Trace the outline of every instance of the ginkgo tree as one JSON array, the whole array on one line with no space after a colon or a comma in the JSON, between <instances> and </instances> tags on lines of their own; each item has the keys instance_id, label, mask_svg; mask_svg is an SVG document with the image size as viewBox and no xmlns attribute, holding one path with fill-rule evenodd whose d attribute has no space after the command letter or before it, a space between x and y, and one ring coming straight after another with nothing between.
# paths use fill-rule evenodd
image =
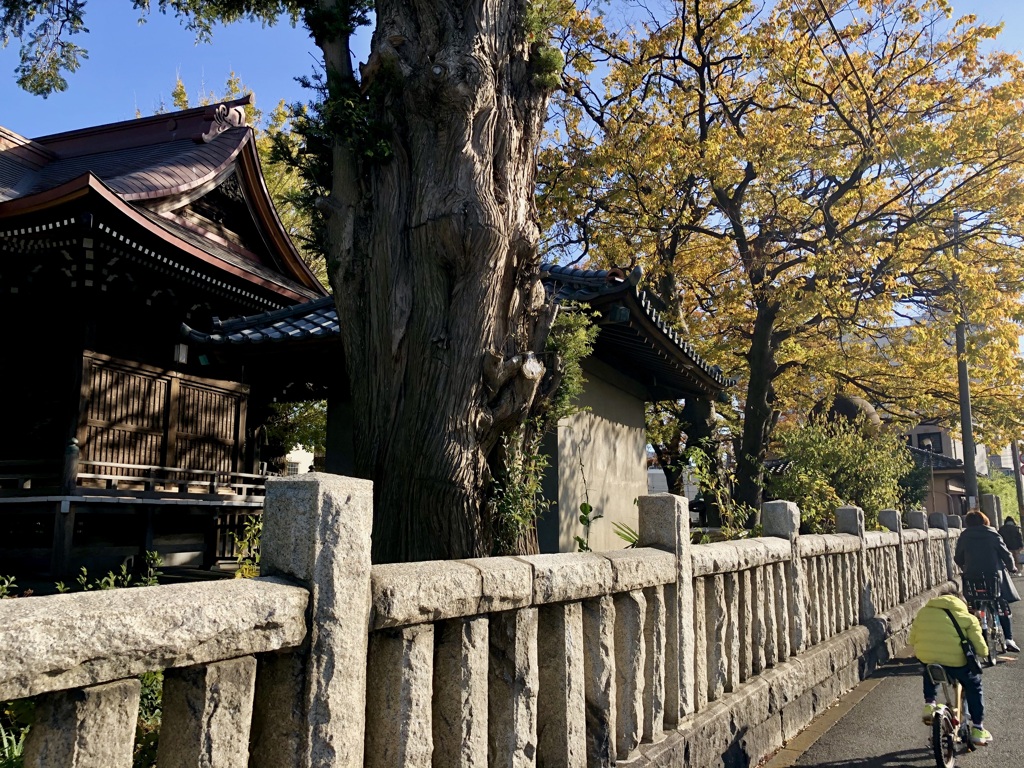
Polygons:
<instances>
[{"instance_id":1,"label":"ginkgo tree","mask_svg":"<svg viewBox=\"0 0 1024 768\"><path fill-rule=\"evenodd\" d=\"M954 19L945 0L780 1L768 4L742 0L684 0L635 29L613 33L592 23L565 42L574 69L557 104L557 123L541 158L541 199L549 246L567 258L646 266L651 290L704 354L737 380L736 499L756 509L762 497L763 465L778 419L807 412L815 402L841 389L863 394L890 416L949 415L957 399L952 326L965 315L973 330L970 352L977 415L993 436L1006 429L1020 411L1022 380L1018 346L1022 270L1015 252L1022 235L1020 178L1024 159L1024 70L1016 56L982 49L1000 30L969 17Z\"/></svg>"}]
</instances>

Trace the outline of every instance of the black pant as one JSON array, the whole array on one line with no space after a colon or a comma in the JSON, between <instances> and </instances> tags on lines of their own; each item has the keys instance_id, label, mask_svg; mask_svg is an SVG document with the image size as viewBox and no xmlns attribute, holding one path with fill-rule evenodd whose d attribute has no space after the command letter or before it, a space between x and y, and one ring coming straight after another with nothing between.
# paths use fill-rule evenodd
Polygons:
<instances>
[{"instance_id":1,"label":"black pant","mask_svg":"<svg viewBox=\"0 0 1024 768\"><path fill-rule=\"evenodd\" d=\"M948 677L962 684L970 720L975 725L981 725L984 720L984 705L981 674L971 671L966 667L949 667L944 667ZM923 692L926 702L935 702L938 686L932 681L925 666L923 673Z\"/></svg>"}]
</instances>

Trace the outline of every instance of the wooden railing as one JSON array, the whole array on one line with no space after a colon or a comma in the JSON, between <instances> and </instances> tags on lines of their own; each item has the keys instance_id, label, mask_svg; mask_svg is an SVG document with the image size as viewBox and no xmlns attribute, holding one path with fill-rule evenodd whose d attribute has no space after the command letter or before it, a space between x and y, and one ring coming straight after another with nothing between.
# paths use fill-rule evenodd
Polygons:
<instances>
[{"instance_id":1,"label":"wooden railing","mask_svg":"<svg viewBox=\"0 0 1024 768\"><path fill-rule=\"evenodd\" d=\"M210 500L262 503L268 475L98 461L75 461L75 472L62 480L62 469L51 462L15 460L0 461L0 494L26 495L63 493L67 495L107 495L146 498L179 498L185 496Z\"/></svg>"}]
</instances>

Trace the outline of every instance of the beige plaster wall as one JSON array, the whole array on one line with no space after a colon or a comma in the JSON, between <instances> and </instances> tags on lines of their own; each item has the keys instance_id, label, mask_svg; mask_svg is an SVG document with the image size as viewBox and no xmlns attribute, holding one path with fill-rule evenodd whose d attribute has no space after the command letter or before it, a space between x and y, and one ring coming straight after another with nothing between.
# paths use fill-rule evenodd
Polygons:
<instances>
[{"instance_id":1,"label":"beige plaster wall","mask_svg":"<svg viewBox=\"0 0 1024 768\"><path fill-rule=\"evenodd\" d=\"M643 397L623 389L627 382L611 382L612 373L591 369L586 371L587 383L579 404L590 409L564 420L558 427L557 480L557 506L548 513L553 517L557 515L559 552L577 551L574 536L585 534L578 520L580 503L589 496L589 502L603 517L590 527L590 548L596 551L624 548L627 543L615 534L612 524L616 520L637 529L638 512L634 499L647 493L646 447Z\"/></svg>"}]
</instances>

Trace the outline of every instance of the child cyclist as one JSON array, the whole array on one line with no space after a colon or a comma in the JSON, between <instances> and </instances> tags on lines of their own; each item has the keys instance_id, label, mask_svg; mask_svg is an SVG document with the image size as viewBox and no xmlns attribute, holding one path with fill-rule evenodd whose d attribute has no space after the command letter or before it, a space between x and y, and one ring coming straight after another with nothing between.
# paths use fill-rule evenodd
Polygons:
<instances>
[{"instance_id":1,"label":"child cyclist","mask_svg":"<svg viewBox=\"0 0 1024 768\"><path fill-rule=\"evenodd\" d=\"M960 682L963 688L972 725L971 738L976 745L988 745L993 737L983 726L984 708L981 673L969 669L954 620L971 645L979 658L987 657L988 649L977 618L970 613L966 604L957 595L944 595L932 599L920 610L911 627L908 642L913 646L915 655L924 665L941 664L949 677ZM924 709L923 718L926 724L930 724L934 713L940 708L936 701L937 688L925 668L923 676Z\"/></svg>"}]
</instances>

